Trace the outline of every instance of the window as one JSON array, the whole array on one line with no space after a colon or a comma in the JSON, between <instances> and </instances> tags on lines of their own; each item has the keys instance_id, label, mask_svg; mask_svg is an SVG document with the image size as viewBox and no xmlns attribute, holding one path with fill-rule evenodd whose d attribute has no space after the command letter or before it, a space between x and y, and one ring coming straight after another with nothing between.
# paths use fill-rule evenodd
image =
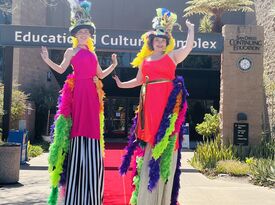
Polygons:
<instances>
[{"instance_id":1,"label":"window","mask_svg":"<svg viewBox=\"0 0 275 205\"><path fill-rule=\"evenodd\" d=\"M11 11L12 5L12 1L10 0L0 0L0 24L11 24L12 22L12 15ZM3 68L4 63L3 62L3 55L4 51L3 47L0 47L0 82L3 82L3 74L4 66Z\"/></svg>"},{"instance_id":2,"label":"window","mask_svg":"<svg viewBox=\"0 0 275 205\"><path fill-rule=\"evenodd\" d=\"M111 63L111 57L113 53L116 53L117 55L118 63L119 67L130 67L130 64L135 57L136 55L136 53L128 52L108 52L96 51L99 63L102 67L108 67Z\"/></svg>"},{"instance_id":3,"label":"window","mask_svg":"<svg viewBox=\"0 0 275 205\"><path fill-rule=\"evenodd\" d=\"M12 1L10 0L0 0L0 23L3 24L11 24L12 22L12 10L11 12L12 8Z\"/></svg>"},{"instance_id":4,"label":"window","mask_svg":"<svg viewBox=\"0 0 275 205\"><path fill-rule=\"evenodd\" d=\"M221 64L220 56L218 55L189 55L184 61L176 66L179 68L191 70L202 69L209 70L207 69L214 70L220 70Z\"/></svg>"}]
</instances>

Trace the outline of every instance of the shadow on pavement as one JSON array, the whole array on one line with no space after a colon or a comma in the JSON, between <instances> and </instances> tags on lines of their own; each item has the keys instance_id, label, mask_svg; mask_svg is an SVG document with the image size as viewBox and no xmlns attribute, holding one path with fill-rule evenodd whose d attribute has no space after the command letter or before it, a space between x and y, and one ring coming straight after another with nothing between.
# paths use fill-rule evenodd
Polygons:
<instances>
[{"instance_id":1,"label":"shadow on pavement","mask_svg":"<svg viewBox=\"0 0 275 205\"><path fill-rule=\"evenodd\" d=\"M44 200L28 200L28 202L16 202L16 205L28 205L37 204L35 205L40 204L42 204L40 205L45 204L46 204L46 201ZM1 203L1 205L14 205L14 203L10 203L9 202L5 203Z\"/></svg>"},{"instance_id":2,"label":"shadow on pavement","mask_svg":"<svg viewBox=\"0 0 275 205\"><path fill-rule=\"evenodd\" d=\"M21 184L22 183L15 183L13 184L1 184L0 187L0 191L2 187L3 188L8 189L13 188L19 188L25 185Z\"/></svg>"},{"instance_id":3,"label":"shadow on pavement","mask_svg":"<svg viewBox=\"0 0 275 205\"><path fill-rule=\"evenodd\" d=\"M20 170L48 170L48 166L31 166L27 164L22 165L20 166Z\"/></svg>"},{"instance_id":4,"label":"shadow on pavement","mask_svg":"<svg viewBox=\"0 0 275 205\"><path fill-rule=\"evenodd\" d=\"M180 151L183 152L194 152L194 149L186 149L184 148Z\"/></svg>"},{"instance_id":5,"label":"shadow on pavement","mask_svg":"<svg viewBox=\"0 0 275 205\"><path fill-rule=\"evenodd\" d=\"M199 171L195 169L181 169L181 172L190 173L199 173Z\"/></svg>"}]
</instances>

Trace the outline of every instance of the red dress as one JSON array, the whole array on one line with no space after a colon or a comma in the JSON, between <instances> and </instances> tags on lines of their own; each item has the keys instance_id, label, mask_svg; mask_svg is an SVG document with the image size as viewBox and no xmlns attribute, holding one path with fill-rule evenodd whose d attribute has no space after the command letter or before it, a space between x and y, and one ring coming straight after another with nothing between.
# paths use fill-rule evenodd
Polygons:
<instances>
[{"instance_id":1,"label":"red dress","mask_svg":"<svg viewBox=\"0 0 275 205\"><path fill-rule=\"evenodd\" d=\"M167 103L170 94L173 88L173 82L163 82L159 83L147 84L144 105L143 110L144 108L144 129L142 129L140 123L138 125L138 138L146 142L148 142L152 145L154 145L155 136L159 128L163 113ZM142 69L143 83L147 82L146 81L146 75L149 79L149 81L160 80L160 79L171 80L171 81L175 78L175 74L176 66L175 64L168 54L165 54L160 60L146 61L145 59L142 65Z\"/></svg>"}]
</instances>

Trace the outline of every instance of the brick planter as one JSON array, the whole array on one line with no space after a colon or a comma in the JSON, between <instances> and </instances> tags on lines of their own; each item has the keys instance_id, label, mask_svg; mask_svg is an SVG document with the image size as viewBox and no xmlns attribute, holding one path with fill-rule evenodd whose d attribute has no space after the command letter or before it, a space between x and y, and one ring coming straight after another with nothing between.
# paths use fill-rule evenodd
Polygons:
<instances>
[{"instance_id":1,"label":"brick planter","mask_svg":"<svg viewBox=\"0 0 275 205\"><path fill-rule=\"evenodd\" d=\"M20 160L20 150L21 152L20 145L18 144L3 144L5 145L0 145L0 184L6 184L15 183L19 181Z\"/></svg>"}]
</instances>

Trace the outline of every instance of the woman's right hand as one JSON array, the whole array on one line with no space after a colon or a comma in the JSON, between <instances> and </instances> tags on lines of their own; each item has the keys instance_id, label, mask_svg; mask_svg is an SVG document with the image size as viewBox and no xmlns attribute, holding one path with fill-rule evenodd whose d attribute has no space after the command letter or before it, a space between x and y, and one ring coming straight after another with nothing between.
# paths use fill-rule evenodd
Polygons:
<instances>
[{"instance_id":1,"label":"woman's right hand","mask_svg":"<svg viewBox=\"0 0 275 205\"><path fill-rule=\"evenodd\" d=\"M40 52L42 59L46 62L49 58L49 56L48 51L46 47L42 46L41 49L41 54Z\"/></svg>"},{"instance_id":2,"label":"woman's right hand","mask_svg":"<svg viewBox=\"0 0 275 205\"><path fill-rule=\"evenodd\" d=\"M111 77L115 80L118 87L121 88L121 82L117 75L115 75Z\"/></svg>"},{"instance_id":3,"label":"woman's right hand","mask_svg":"<svg viewBox=\"0 0 275 205\"><path fill-rule=\"evenodd\" d=\"M187 26L189 30L194 30L194 24L193 24L187 19L185 23L186 23L186 27Z\"/></svg>"}]
</instances>

